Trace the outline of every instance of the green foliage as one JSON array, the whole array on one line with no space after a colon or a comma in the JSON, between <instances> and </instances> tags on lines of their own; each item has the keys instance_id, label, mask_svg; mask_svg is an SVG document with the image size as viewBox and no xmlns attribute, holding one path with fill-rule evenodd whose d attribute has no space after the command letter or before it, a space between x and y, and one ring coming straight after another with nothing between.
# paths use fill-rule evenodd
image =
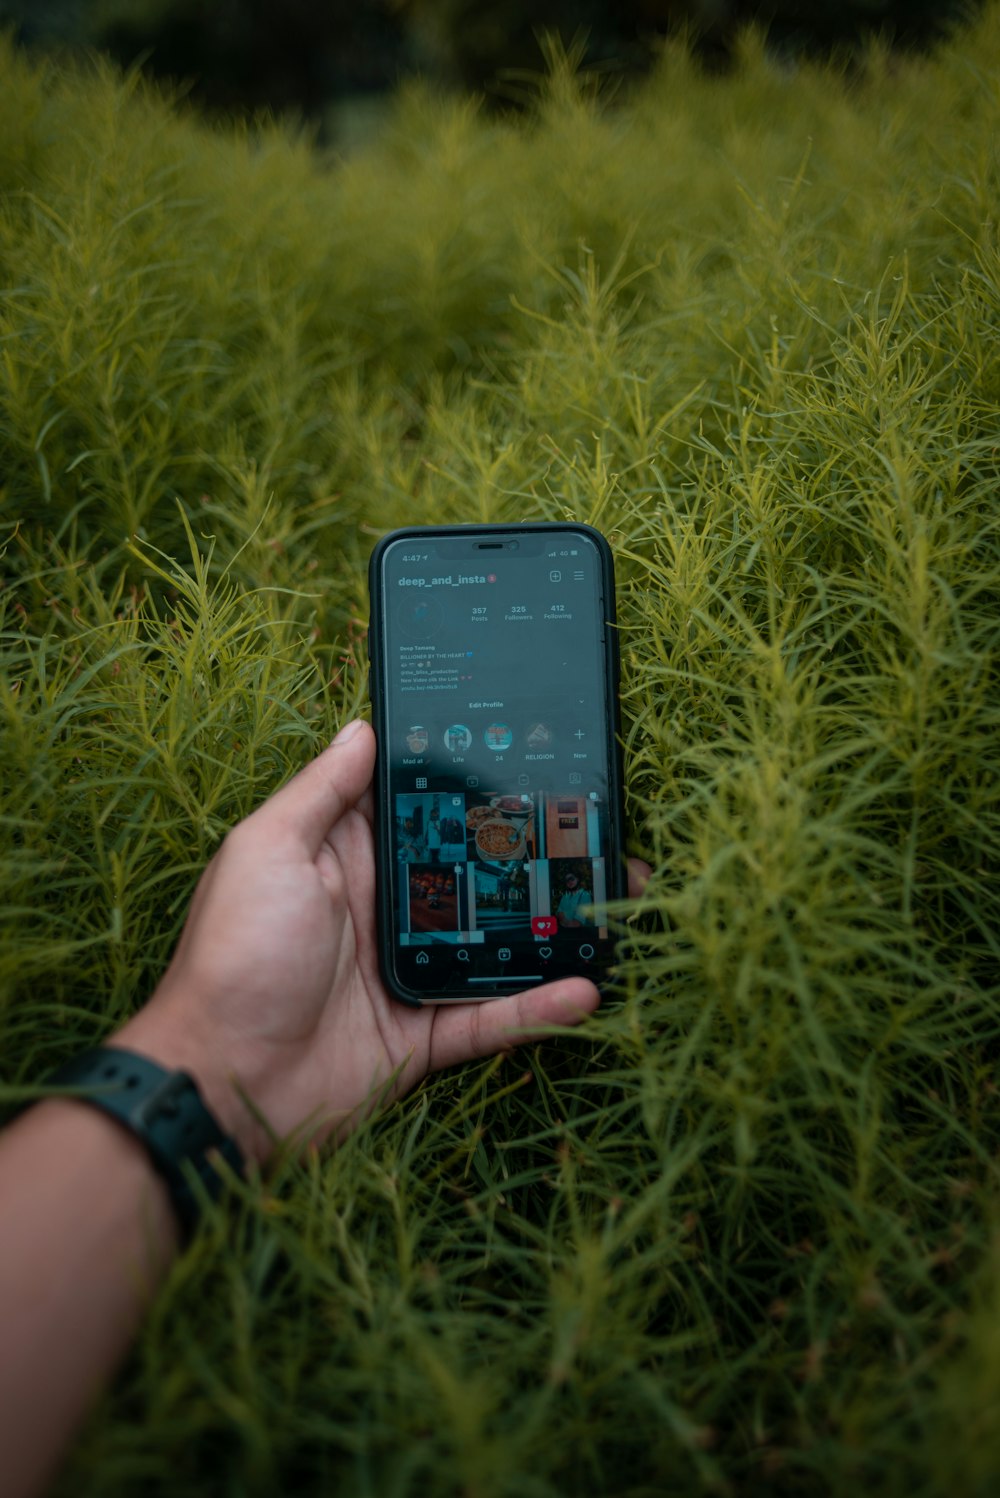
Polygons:
<instances>
[{"instance_id":1,"label":"green foliage","mask_svg":"<svg viewBox=\"0 0 1000 1498\"><path fill-rule=\"evenodd\" d=\"M38 68L8 49L0 62L0 438L3 518L0 1030L7 1102L74 1046L106 1033L156 985L199 871L227 827L288 775L363 701L364 564L375 536L404 521L575 518L610 535L619 573L631 838L656 871L626 928L616 992L586 1029L512 1059L436 1078L329 1156L286 1163L207 1229L175 1272L127 1370L91 1422L62 1484L73 1494L327 1492L553 1496L570 1492L991 1493L1000 1474L997 1409L998 712L1000 300L996 147L1000 16L995 8L936 59L899 62L872 51L861 75L774 67L751 35L733 77L710 81L677 49L634 97L605 100L556 53L529 122L507 125L409 88L379 144L348 162L324 159L282 127L212 132L132 79Z\"/></svg>"}]
</instances>

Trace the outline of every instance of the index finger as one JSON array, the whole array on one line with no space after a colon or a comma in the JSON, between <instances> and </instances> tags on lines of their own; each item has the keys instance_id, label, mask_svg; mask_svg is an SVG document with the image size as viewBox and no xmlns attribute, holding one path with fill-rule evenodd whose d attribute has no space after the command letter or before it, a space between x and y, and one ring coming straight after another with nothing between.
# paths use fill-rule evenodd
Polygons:
<instances>
[{"instance_id":1,"label":"index finger","mask_svg":"<svg viewBox=\"0 0 1000 1498\"><path fill-rule=\"evenodd\" d=\"M277 836L290 836L303 843L310 856L315 857L327 836L341 817L363 797L371 782L375 757L375 737L370 725L359 718L344 726L330 745L258 808L250 819L258 830Z\"/></svg>"}]
</instances>

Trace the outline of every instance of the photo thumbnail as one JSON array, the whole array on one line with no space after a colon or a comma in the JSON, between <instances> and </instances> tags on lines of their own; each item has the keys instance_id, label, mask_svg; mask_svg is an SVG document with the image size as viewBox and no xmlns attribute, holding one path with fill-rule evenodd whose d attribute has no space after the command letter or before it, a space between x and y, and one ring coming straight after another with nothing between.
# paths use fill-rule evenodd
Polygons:
<instances>
[{"instance_id":1,"label":"photo thumbnail","mask_svg":"<svg viewBox=\"0 0 1000 1498\"><path fill-rule=\"evenodd\" d=\"M537 855L537 823L535 798L529 793L511 793L468 791L466 795L465 825L469 860L504 865L509 862L534 859Z\"/></svg>"},{"instance_id":2,"label":"photo thumbnail","mask_svg":"<svg viewBox=\"0 0 1000 1498\"><path fill-rule=\"evenodd\" d=\"M548 864L549 897L551 912L557 921L560 930L585 928L606 935L604 909L606 902L606 879L603 859L574 859L551 859Z\"/></svg>"},{"instance_id":3,"label":"photo thumbnail","mask_svg":"<svg viewBox=\"0 0 1000 1498\"><path fill-rule=\"evenodd\" d=\"M472 869L476 929L485 932L502 933L527 937L530 933L530 890L529 867L525 861L511 861L505 865L489 864L477 860Z\"/></svg>"},{"instance_id":4,"label":"photo thumbnail","mask_svg":"<svg viewBox=\"0 0 1000 1498\"><path fill-rule=\"evenodd\" d=\"M408 914L408 929L411 933L452 932L460 929L460 879L455 870L433 865L414 865L401 872L404 880Z\"/></svg>"},{"instance_id":5,"label":"photo thumbnail","mask_svg":"<svg viewBox=\"0 0 1000 1498\"><path fill-rule=\"evenodd\" d=\"M453 864L466 859L465 797L462 793L442 792L396 794L395 828L397 861L406 863Z\"/></svg>"},{"instance_id":6,"label":"photo thumbnail","mask_svg":"<svg viewBox=\"0 0 1000 1498\"><path fill-rule=\"evenodd\" d=\"M544 799L544 845L541 855L550 858L593 858L601 855L601 814L599 802L587 795L576 793L548 793Z\"/></svg>"}]
</instances>

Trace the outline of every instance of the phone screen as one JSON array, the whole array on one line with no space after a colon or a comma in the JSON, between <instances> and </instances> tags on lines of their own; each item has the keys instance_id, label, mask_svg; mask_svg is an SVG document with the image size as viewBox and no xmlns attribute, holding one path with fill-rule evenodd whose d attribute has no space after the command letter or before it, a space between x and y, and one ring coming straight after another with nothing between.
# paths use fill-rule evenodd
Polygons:
<instances>
[{"instance_id":1,"label":"phone screen","mask_svg":"<svg viewBox=\"0 0 1000 1498\"><path fill-rule=\"evenodd\" d=\"M607 544L588 527L524 526L396 533L381 543L372 561L372 656L379 755L377 821L383 975L397 995L412 1001L487 998L579 971L599 979L614 950L605 904L620 894L620 801L616 725L613 573Z\"/></svg>"}]
</instances>

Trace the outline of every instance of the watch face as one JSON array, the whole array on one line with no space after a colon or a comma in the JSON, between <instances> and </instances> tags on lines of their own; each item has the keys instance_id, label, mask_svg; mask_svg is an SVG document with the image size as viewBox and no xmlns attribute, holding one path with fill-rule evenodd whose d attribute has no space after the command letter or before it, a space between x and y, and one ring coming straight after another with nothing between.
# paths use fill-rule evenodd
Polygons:
<instances>
[{"instance_id":1,"label":"watch face","mask_svg":"<svg viewBox=\"0 0 1000 1498\"><path fill-rule=\"evenodd\" d=\"M613 606L609 569L598 537L581 528L525 528L508 532L406 533L383 543L373 563L373 660L380 770L378 788L383 969L394 992L424 1000L487 998L579 971L599 978L614 954L606 904L620 892L613 654L610 641Z\"/></svg>"}]
</instances>

